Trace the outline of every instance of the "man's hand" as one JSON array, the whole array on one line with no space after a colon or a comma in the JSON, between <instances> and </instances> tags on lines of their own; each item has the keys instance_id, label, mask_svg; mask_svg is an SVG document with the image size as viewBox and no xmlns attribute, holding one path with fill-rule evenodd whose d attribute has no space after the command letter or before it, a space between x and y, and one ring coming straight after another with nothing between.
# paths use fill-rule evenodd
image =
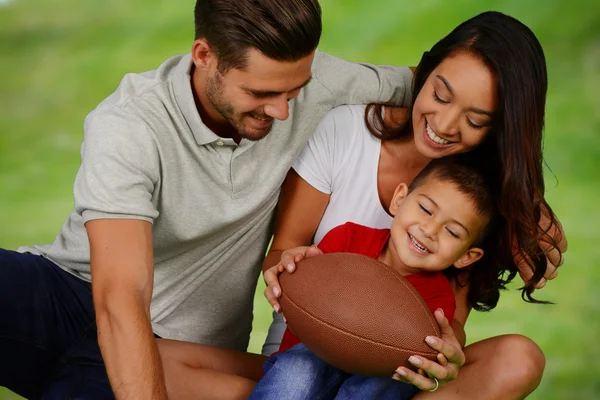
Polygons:
<instances>
[{"instance_id":1,"label":"man's hand","mask_svg":"<svg viewBox=\"0 0 600 400\"><path fill-rule=\"evenodd\" d=\"M543 211L540 219L539 226L540 231L546 232L546 238L542 237L539 243L540 248L544 251L547 259L547 268L543 278L537 283L536 288L539 289L544 287L548 280L555 279L558 273L558 268L563 264L564 260L563 254L567 251L568 245L566 237L560 222L555 218L556 224L551 224L551 220L547 217L547 212ZM531 267L518 252L518 244L515 239L513 243L513 252L516 265L519 269L519 273L523 281L526 283L531 279L534 273ZM547 239L551 238L556 242L556 247Z\"/></svg>"}]
</instances>

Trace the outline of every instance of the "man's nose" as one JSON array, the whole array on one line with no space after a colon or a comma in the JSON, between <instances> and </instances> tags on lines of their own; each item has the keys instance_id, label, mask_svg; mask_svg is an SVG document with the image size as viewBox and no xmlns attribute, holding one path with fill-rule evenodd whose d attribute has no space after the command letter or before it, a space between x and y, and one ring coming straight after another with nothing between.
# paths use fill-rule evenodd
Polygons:
<instances>
[{"instance_id":1,"label":"man's nose","mask_svg":"<svg viewBox=\"0 0 600 400\"><path fill-rule=\"evenodd\" d=\"M286 120L289 115L289 106L287 96L281 95L271 100L268 104L264 106L264 113L270 117L280 120Z\"/></svg>"}]
</instances>

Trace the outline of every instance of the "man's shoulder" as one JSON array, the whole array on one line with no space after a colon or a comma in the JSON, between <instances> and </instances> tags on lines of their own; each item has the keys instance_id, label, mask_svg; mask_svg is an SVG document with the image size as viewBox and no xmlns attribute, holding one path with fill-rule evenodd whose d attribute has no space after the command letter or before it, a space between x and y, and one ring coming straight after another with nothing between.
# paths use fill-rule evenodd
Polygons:
<instances>
[{"instance_id":1,"label":"man's shoulder","mask_svg":"<svg viewBox=\"0 0 600 400\"><path fill-rule=\"evenodd\" d=\"M163 103L170 100L170 83L185 55L177 55L166 60L155 69L142 72L133 72L125 74L115 91L100 103L97 109L101 111L114 107L133 112L146 111L149 104L156 103Z\"/></svg>"}]
</instances>

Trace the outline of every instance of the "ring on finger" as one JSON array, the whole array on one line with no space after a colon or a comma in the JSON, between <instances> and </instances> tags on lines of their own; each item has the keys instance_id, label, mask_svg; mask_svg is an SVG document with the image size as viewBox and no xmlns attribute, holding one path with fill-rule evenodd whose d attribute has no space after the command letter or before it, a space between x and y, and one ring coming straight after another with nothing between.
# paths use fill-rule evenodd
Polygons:
<instances>
[{"instance_id":1,"label":"ring on finger","mask_svg":"<svg viewBox=\"0 0 600 400\"><path fill-rule=\"evenodd\" d=\"M431 392L435 392L439 387L439 382L437 378L433 377L431 378L434 380L436 385L433 389L427 391Z\"/></svg>"}]
</instances>

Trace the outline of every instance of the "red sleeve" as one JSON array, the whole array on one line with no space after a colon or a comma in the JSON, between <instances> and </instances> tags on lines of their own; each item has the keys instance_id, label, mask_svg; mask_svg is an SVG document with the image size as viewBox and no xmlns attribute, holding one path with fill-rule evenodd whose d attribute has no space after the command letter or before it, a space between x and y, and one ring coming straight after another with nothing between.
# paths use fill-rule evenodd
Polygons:
<instances>
[{"instance_id":1,"label":"red sleeve","mask_svg":"<svg viewBox=\"0 0 600 400\"><path fill-rule=\"evenodd\" d=\"M330 230L322 239L317 246L323 253L327 253L342 252L346 251L348 239L348 223L340 225Z\"/></svg>"},{"instance_id":2,"label":"red sleeve","mask_svg":"<svg viewBox=\"0 0 600 400\"><path fill-rule=\"evenodd\" d=\"M449 322L453 321L456 305L455 298L450 283L444 274L439 271L434 273L423 273L408 275L406 277L409 282L415 287L425 301L432 312L439 308L442 309Z\"/></svg>"},{"instance_id":3,"label":"red sleeve","mask_svg":"<svg viewBox=\"0 0 600 400\"><path fill-rule=\"evenodd\" d=\"M292 332L289 328L286 328L281 342L280 347L278 352L282 352L287 350L299 343L301 342Z\"/></svg>"}]
</instances>

